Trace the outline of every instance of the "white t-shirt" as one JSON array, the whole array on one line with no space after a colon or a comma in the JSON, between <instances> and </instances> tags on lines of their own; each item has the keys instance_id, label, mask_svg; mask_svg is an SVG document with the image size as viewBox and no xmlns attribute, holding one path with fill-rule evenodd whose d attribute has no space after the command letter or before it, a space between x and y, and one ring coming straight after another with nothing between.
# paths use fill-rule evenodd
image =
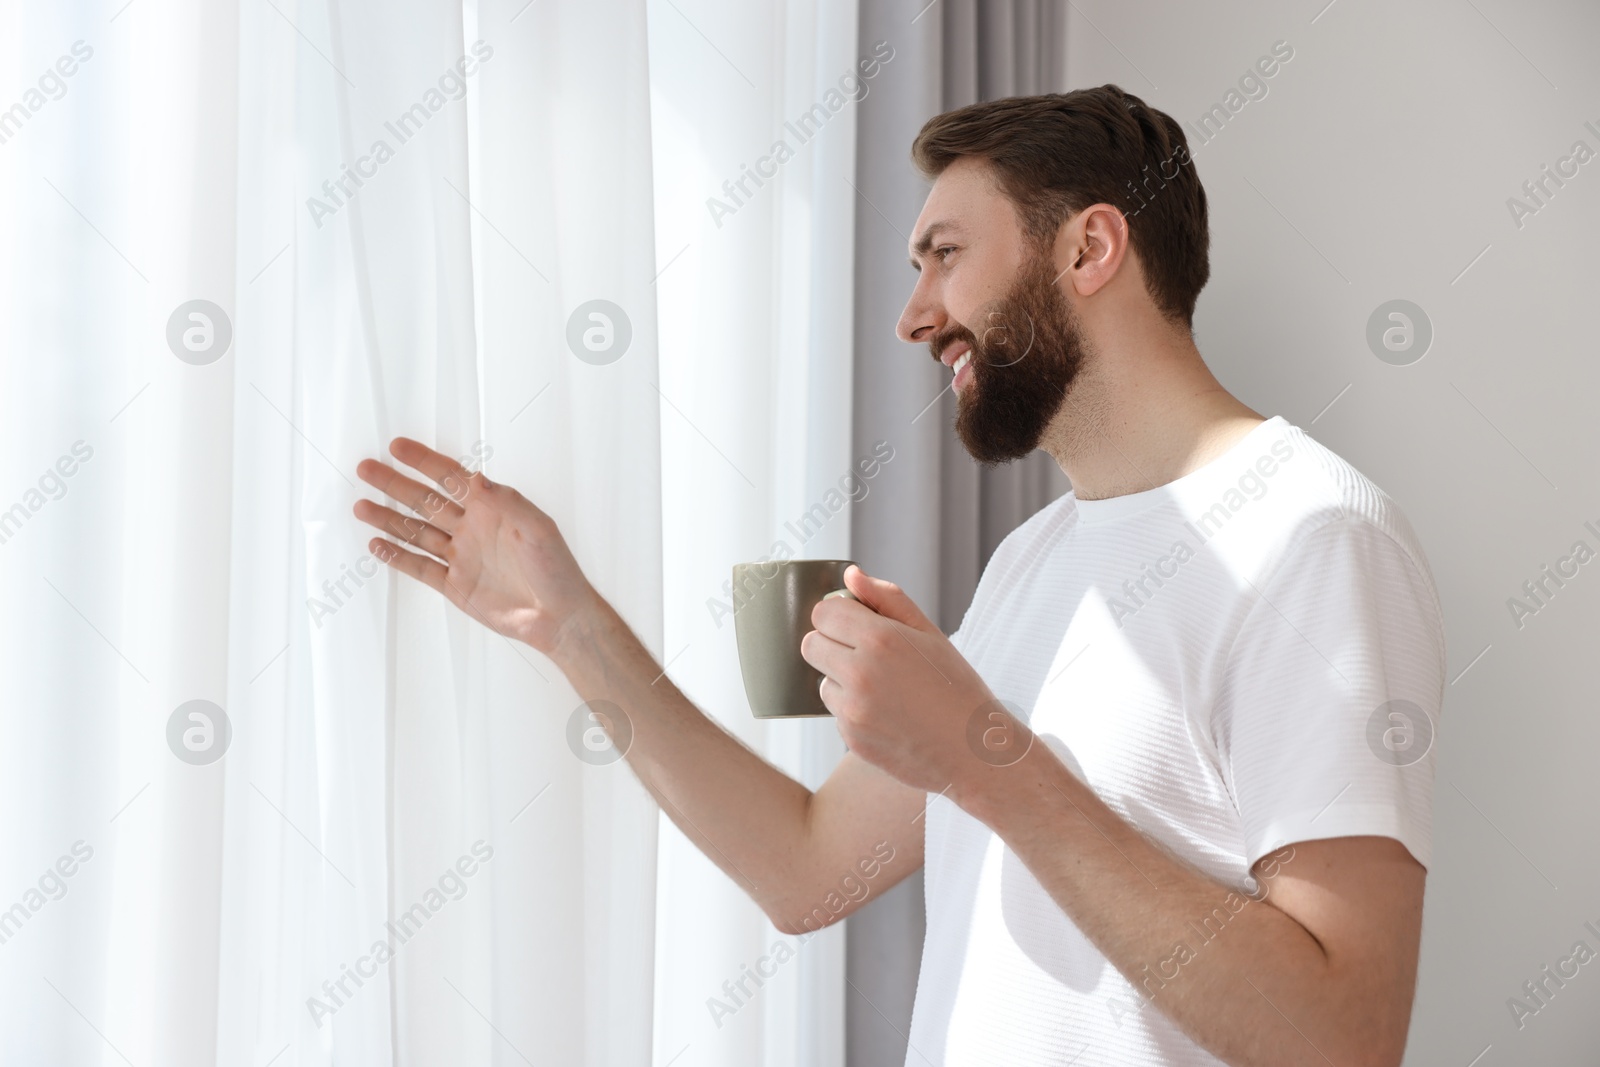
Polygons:
<instances>
[{"instance_id":1,"label":"white t-shirt","mask_svg":"<svg viewBox=\"0 0 1600 1067\"><path fill-rule=\"evenodd\" d=\"M1442 700L1446 662L1441 611L1428 564L1410 526L1393 501L1349 464L1280 416L1266 420L1207 465L1155 490L1080 502L1069 492L1043 508L1006 538L989 562L953 641L999 697L1112 809L1181 859L1225 885L1261 895L1250 868L1261 856L1294 842L1353 835L1397 838L1423 866L1429 865L1435 729ZM1185 1036L1090 943L998 836L945 797L930 795L925 824L926 934L906 1067L1212 1065L1221 1063Z\"/></svg>"}]
</instances>

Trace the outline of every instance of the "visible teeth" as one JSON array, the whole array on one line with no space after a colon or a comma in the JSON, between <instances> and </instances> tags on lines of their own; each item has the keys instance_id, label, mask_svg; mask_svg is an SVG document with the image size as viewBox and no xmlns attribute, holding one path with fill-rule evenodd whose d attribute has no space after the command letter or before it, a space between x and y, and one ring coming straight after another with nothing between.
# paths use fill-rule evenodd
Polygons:
<instances>
[{"instance_id":1,"label":"visible teeth","mask_svg":"<svg viewBox=\"0 0 1600 1067\"><path fill-rule=\"evenodd\" d=\"M957 373L970 362L972 354L970 349L956 359L952 364L952 368L953 372Z\"/></svg>"}]
</instances>

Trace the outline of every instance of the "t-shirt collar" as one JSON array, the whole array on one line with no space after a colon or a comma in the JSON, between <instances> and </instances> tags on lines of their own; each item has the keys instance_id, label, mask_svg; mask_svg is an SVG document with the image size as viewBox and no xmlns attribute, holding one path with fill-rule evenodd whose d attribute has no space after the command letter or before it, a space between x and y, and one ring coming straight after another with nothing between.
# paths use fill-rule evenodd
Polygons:
<instances>
[{"instance_id":1,"label":"t-shirt collar","mask_svg":"<svg viewBox=\"0 0 1600 1067\"><path fill-rule=\"evenodd\" d=\"M1106 522L1133 515L1163 503L1212 498L1224 483L1231 484L1237 480L1239 463L1266 449L1266 441L1290 426L1281 415L1275 415L1258 424L1221 454L1195 470L1163 485L1148 490L1091 500L1074 500L1078 521L1085 524Z\"/></svg>"}]
</instances>

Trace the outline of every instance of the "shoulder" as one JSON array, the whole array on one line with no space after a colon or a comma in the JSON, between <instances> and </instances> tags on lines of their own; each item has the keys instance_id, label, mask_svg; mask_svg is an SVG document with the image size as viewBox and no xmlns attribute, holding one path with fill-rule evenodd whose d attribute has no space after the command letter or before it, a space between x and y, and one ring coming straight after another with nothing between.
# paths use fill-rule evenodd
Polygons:
<instances>
[{"instance_id":1,"label":"shoulder","mask_svg":"<svg viewBox=\"0 0 1600 1067\"><path fill-rule=\"evenodd\" d=\"M1299 502L1287 532L1288 548L1301 543L1321 531L1323 540L1379 538L1386 540L1415 568L1430 587L1434 584L1422 544L1400 504L1347 460L1298 427L1290 425L1283 434L1299 460L1293 475L1300 489Z\"/></svg>"},{"instance_id":2,"label":"shoulder","mask_svg":"<svg viewBox=\"0 0 1600 1067\"><path fill-rule=\"evenodd\" d=\"M1280 436L1284 446L1277 454L1291 456L1280 464L1276 479L1286 491L1278 493L1272 519L1258 527L1260 560L1258 593L1270 597L1272 589L1298 588L1335 602L1381 585L1384 596L1404 595L1415 604L1442 642L1443 618L1436 586L1422 543L1400 504L1351 463L1297 426L1289 425Z\"/></svg>"}]
</instances>

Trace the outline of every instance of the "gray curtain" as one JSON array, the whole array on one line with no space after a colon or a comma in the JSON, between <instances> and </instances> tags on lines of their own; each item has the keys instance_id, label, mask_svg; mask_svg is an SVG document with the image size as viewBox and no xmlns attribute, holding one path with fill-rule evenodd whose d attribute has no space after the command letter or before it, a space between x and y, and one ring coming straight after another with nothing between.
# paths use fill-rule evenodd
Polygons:
<instances>
[{"instance_id":1,"label":"gray curtain","mask_svg":"<svg viewBox=\"0 0 1600 1067\"><path fill-rule=\"evenodd\" d=\"M1008 532L1070 487L1054 460L1042 451L1004 467L984 470L971 459L954 434L955 403L947 369L934 364L925 345L907 346L893 332L915 278L906 262L908 239L928 188L909 160L910 144L924 122L937 113L983 100L1065 90L1065 6L1043 0L938 0L918 17L923 1L861 0L859 37L864 55L880 40L895 48L894 57L860 105L858 124L855 290L854 455L867 455L879 439L889 442L895 453L852 512L853 557L869 572L898 582L948 634L958 627L986 562ZM919 872L847 920L847 1063L863 1067L903 1064L924 934L923 878Z\"/></svg>"}]
</instances>

